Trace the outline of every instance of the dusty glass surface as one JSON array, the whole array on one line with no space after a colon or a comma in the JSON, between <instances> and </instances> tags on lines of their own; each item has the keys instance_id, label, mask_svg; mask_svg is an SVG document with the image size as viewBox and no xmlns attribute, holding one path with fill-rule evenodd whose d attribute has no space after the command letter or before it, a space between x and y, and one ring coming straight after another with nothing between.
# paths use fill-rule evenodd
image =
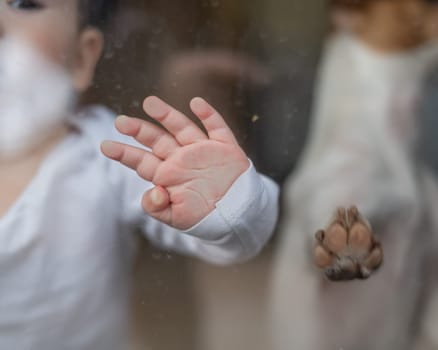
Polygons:
<instances>
[{"instance_id":1,"label":"dusty glass surface","mask_svg":"<svg viewBox=\"0 0 438 350\"><path fill-rule=\"evenodd\" d=\"M322 1L295 2L283 1L181 1L124 1L120 7L118 17L109 32L110 47L101 64L97 81L101 82L90 93L92 100L104 101L117 111L141 117L141 102L145 94L156 94L191 116L188 101L194 96L203 96L219 110L235 132L240 143L259 169L281 183L296 163L303 147L307 132L318 56L327 22L326 3ZM146 247L137 264L138 294L134 307L136 311L136 336L140 344L146 343L155 349L266 349L271 347L270 331L271 317L269 298L271 292L273 260L276 237L258 257L246 264L229 267L218 267L188 258Z\"/></svg>"},{"instance_id":2,"label":"dusty glass surface","mask_svg":"<svg viewBox=\"0 0 438 350\"><path fill-rule=\"evenodd\" d=\"M437 139L438 77L438 2L431 0L239 0L124 0L119 2L86 0L5 0L0 5L0 297L0 349L43 349L272 350L438 350L438 310L436 262L438 247L438 143ZM199 186L213 212L223 216L202 235L191 229L210 216L198 214L205 208L194 200L180 220L159 215L141 195L154 184L168 192L170 205L178 201L171 190L181 183L167 186L146 171L167 158L154 148L160 122L171 131L172 125L151 114L161 114L156 100L143 104L146 96L157 96L186 115L203 131L212 132L196 113L192 99L201 96L219 112L258 171L274 180L280 192L277 200L274 182L262 182L259 174L250 181L229 174L239 166L213 169L206 178L215 180ZM136 153L125 159L103 145L103 154L134 167L145 182L124 173L97 151L102 140L118 138L112 124L116 113L146 120L152 155ZM238 145L211 154L220 166L230 159L243 163ZM202 163L193 173L204 170L211 158L199 150L182 159ZM224 203L237 212L217 209L216 205L232 188L234 199ZM127 124L118 119L118 129L129 128ZM189 181L180 187L193 191ZM150 217L163 219L164 227ZM109 111L89 106L105 105ZM274 212L279 202L278 221ZM148 164L138 170L141 160Z\"/></svg>"}]
</instances>

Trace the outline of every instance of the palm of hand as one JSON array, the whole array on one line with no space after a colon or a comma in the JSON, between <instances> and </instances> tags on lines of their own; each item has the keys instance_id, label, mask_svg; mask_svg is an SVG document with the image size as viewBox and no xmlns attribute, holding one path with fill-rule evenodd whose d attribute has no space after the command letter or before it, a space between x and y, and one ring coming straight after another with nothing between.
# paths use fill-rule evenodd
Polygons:
<instances>
[{"instance_id":1,"label":"palm of hand","mask_svg":"<svg viewBox=\"0 0 438 350\"><path fill-rule=\"evenodd\" d=\"M201 98L192 99L191 106L194 113L200 118L208 132L208 136L185 116L155 97L150 97L145 100L144 109L152 117L160 122L167 130L158 127L148 122L128 117L119 117L116 122L117 129L122 133L133 137L142 144L150 148L150 151L114 142L103 142L102 152L108 157L136 170L139 176L154 183L155 188L145 193L142 204L144 210L157 219L178 229L188 229L197 223L211 212L233 183L249 167L249 161L237 143L232 133L219 114Z\"/></svg>"}]
</instances>

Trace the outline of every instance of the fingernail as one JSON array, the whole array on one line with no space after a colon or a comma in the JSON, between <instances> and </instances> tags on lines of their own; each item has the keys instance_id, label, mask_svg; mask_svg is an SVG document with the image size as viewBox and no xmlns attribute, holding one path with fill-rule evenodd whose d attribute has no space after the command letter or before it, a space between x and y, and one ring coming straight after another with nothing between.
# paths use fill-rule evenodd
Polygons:
<instances>
[{"instance_id":1,"label":"fingernail","mask_svg":"<svg viewBox=\"0 0 438 350\"><path fill-rule=\"evenodd\" d=\"M162 205L164 201L164 197L162 193L157 189L154 189L151 193L150 197L153 204L157 206L158 206Z\"/></svg>"},{"instance_id":2,"label":"fingernail","mask_svg":"<svg viewBox=\"0 0 438 350\"><path fill-rule=\"evenodd\" d=\"M205 100L199 97L195 97L191 102L191 108L195 111L202 116L210 115L212 111L211 107L208 104Z\"/></svg>"},{"instance_id":3,"label":"fingernail","mask_svg":"<svg viewBox=\"0 0 438 350\"><path fill-rule=\"evenodd\" d=\"M162 116L168 113L169 112L169 108L166 103L165 103L157 97L153 96L151 96L146 99L144 103L144 106L147 112L148 113L153 117L157 117Z\"/></svg>"},{"instance_id":4,"label":"fingernail","mask_svg":"<svg viewBox=\"0 0 438 350\"><path fill-rule=\"evenodd\" d=\"M117 117L115 123L118 128L125 128L130 120L130 118L124 115L121 115Z\"/></svg>"},{"instance_id":5,"label":"fingernail","mask_svg":"<svg viewBox=\"0 0 438 350\"><path fill-rule=\"evenodd\" d=\"M111 141L103 141L101 144L101 149L104 154L109 157L115 157L118 155L119 149L118 145L115 143Z\"/></svg>"}]
</instances>

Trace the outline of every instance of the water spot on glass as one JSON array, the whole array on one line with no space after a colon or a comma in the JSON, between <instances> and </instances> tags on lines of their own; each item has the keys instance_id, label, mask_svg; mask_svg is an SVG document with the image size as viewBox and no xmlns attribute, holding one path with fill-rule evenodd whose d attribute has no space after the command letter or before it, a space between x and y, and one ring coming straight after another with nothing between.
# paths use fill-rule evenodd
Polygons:
<instances>
[{"instance_id":1,"label":"water spot on glass","mask_svg":"<svg viewBox=\"0 0 438 350\"><path fill-rule=\"evenodd\" d=\"M117 49L122 49L124 45L123 41L121 40L116 40L114 43L114 47Z\"/></svg>"},{"instance_id":2,"label":"water spot on glass","mask_svg":"<svg viewBox=\"0 0 438 350\"><path fill-rule=\"evenodd\" d=\"M285 36L281 36L278 40L279 43L285 43L289 41L289 37Z\"/></svg>"},{"instance_id":3,"label":"water spot on glass","mask_svg":"<svg viewBox=\"0 0 438 350\"><path fill-rule=\"evenodd\" d=\"M263 40L267 38L268 36L268 34L266 32L262 31L260 31L259 34L259 38Z\"/></svg>"},{"instance_id":4,"label":"water spot on glass","mask_svg":"<svg viewBox=\"0 0 438 350\"><path fill-rule=\"evenodd\" d=\"M108 60L113 58L114 56L114 52L113 50L109 50L107 51L106 51L104 55L104 59Z\"/></svg>"},{"instance_id":5,"label":"water spot on glass","mask_svg":"<svg viewBox=\"0 0 438 350\"><path fill-rule=\"evenodd\" d=\"M157 49L159 46L157 42L153 41L149 41L148 43L148 47L151 49Z\"/></svg>"},{"instance_id":6,"label":"water spot on glass","mask_svg":"<svg viewBox=\"0 0 438 350\"><path fill-rule=\"evenodd\" d=\"M153 259L156 260L161 260L162 258L162 254L160 253L153 253L152 256Z\"/></svg>"},{"instance_id":7,"label":"water spot on glass","mask_svg":"<svg viewBox=\"0 0 438 350\"><path fill-rule=\"evenodd\" d=\"M211 7L216 8L220 6L220 1L218 0L211 0L210 3Z\"/></svg>"},{"instance_id":8,"label":"water spot on glass","mask_svg":"<svg viewBox=\"0 0 438 350\"><path fill-rule=\"evenodd\" d=\"M163 25L161 22L160 24L153 27L152 29L152 33L156 35L158 35L162 33L163 31Z\"/></svg>"},{"instance_id":9,"label":"water spot on glass","mask_svg":"<svg viewBox=\"0 0 438 350\"><path fill-rule=\"evenodd\" d=\"M235 99L234 104L236 107L242 107L244 105L244 101L240 99Z\"/></svg>"}]
</instances>

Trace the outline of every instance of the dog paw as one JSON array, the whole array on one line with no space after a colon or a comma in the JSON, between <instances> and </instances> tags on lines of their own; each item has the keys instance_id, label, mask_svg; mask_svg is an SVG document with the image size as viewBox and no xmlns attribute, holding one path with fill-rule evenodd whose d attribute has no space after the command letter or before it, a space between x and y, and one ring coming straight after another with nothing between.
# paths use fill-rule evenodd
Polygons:
<instances>
[{"instance_id":1,"label":"dog paw","mask_svg":"<svg viewBox=\"0 0 438 350\"><path fill-rule=\"evenodd\" d=\"M333 281L343 281L357 279L368 279L372 273L380 267L383 261L383 251L380 243L373 234L370 226L367 222L361 215L356 207L352 207L348 209L339 208L336 213L335 217L326 230L321 230L316 233L316 243L314 249L314 260L317 266L324 270L326 276Z\"/></svg>"}]
</instances>

